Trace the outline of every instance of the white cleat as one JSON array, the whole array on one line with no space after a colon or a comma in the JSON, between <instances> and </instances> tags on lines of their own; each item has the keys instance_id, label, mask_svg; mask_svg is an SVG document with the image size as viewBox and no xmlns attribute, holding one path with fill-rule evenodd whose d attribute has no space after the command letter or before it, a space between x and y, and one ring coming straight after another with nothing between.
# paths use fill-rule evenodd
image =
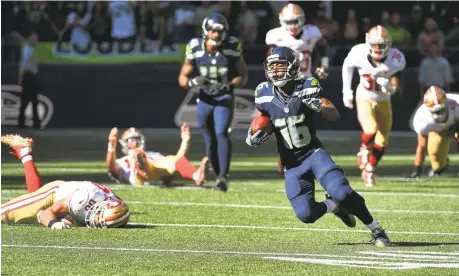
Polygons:
<instances>
[{"instance_id":1,"label":"white cleat","mask_svg":"<svg viewBox=\"0 0 459 276\"><path fill-rule=\"evenodd\" d=\"M362 172L362 178L364 181L365 187L371 188L375 186L376 185L374 175L374 169L371 164L367 164Z\"/></svg>"}]
</instances>

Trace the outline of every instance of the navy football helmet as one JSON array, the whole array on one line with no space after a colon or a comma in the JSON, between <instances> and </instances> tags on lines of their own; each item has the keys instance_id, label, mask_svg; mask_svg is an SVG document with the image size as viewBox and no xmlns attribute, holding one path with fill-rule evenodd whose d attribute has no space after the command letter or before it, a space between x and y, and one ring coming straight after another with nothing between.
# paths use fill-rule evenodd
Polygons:
<instances>
[{"instance_id":1,"label":"navy football helmet","mask_svg":"<svg viewBox=\"0 0 459 276\"><path fill-rule=\"evenodd\" d=\"M271 50L264 64L266 78L271 82L277 87L282 87L286 85L289 81L294 80L298 76L300 68L300 63L298 55L295 51L287 47L281 46L282 47L277 47Z\"/></svg>"},{"instance_id":2,"label":"navy football helmet","mask_svg":"<svg viewBox=\"0 0 459 276\"><path fill-rule=\"evenodd\" d=\"M226 38L229 31L229 25L227 19L221 14L217 13L213 13L205 18L203 21L202 26L203 34L203 38L208 41L210 45L217 46L219 46ZM223 31L218 41L210 38L208 32L210 30L219 31Z\"/></svg>"}]
</instances>

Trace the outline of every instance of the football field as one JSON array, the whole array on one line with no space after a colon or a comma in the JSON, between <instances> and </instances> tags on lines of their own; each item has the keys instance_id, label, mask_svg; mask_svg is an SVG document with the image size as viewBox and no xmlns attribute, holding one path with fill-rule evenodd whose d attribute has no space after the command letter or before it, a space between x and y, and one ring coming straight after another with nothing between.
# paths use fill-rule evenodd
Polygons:
<instances>
[{"instance_id":1,"label":"football field","mask_svg":"<svg viewBox=\"0 0 459 276\"><path fill-rule=\"evenodd\" d=\"M365 188L357 170L355 155L359 145L358 132L319 132L320 137L336 162L345 170L354 189L361 193L373 214L386 230L392 242L392 247L377 248L369 243L370 233L359 221L355 228L348 228L332 214L328 214L313 224L303 224L295 216L285 195L283 180L276 172L276 159L274 139L254 150L244 144L243 133L233 135L234 153L232 167L232 180L227 193L216 192L206 187L195 187L191 181L176 180L172 187L140 187L112 184L107 177L104 162L108 131L52 131L23 132L35 139L34 159L45 182L59 179L68 180L90 180L106 184L128 203L131 210L131 220L126 229L90 229L82 227L61 231L47 229L37 226L16 226L2 225L2 275L459 275L459 179L457 175L459 160L455 146L451 150L451 167L443 177L432 179L425 176L418 181L407 181L404 177L411 173L417 137L405 133L393 134L389 150L378 168L375 188ZM8 148L2 145L2 203L26 192L22 164L8 154ZM152 130L146 132L148 149L174 154L180 145L178 130L167 133ZM204 151L200 135L193 135L190 156L197 165ZM325 192L316 182L316 200L323 200ZM429 171L426 160L424 175Z\"/></svg>"}]
</instances>

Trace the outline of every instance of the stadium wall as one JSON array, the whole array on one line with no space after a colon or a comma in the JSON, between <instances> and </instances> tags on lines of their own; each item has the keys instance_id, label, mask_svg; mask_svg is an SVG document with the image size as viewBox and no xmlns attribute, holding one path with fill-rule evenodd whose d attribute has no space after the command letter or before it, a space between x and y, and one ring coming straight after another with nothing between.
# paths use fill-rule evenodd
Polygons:
<instances>
[{"instance_id":1,"label":"stadium wall","mask_svg":"<svg viewBox=\"0 0 459 276\"><path fill-rule=\"evenodd\" d=\"M183 121L188 121L194 126L195 115L194 108L196 97L178 86L177 81L180 65L176 64L86 65L48 65L40 65L40 77L42 85L42 95L40 99L40 116L46 120L46 128L107 128L113 126L125 127L134 126L145 128L171 128ZM394 96L392 101L394 113L393 130L409 130L409 120L420 99L420 90L417 78L417 70L409 68L402 73L404 91L402 97ZM341 69L337 67L331 69L328 79L321 82L326 97L336 104L342 115L340 122L320 122L318 129L344 130L359 130L355 110L347 110L342 103ZM237 107L235 128L246 128L253 115L253 91L257 85L266 79L262 68L257 66L249 69L249 81L245 88L237 91ZM2 126L15 125L17 121L20 87L12 85L17 78L13 73L9 76L2 73ZM354 88L357 84L358 79L357 73L354 78ZM455 79L459 79L459 71L455 71Z\"/></svg>"}]
</instances>

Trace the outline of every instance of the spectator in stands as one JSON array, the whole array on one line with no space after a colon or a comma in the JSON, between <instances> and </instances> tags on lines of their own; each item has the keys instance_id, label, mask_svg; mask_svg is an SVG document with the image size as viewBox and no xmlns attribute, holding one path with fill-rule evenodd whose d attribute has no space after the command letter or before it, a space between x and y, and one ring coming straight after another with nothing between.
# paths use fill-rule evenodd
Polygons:
<instances>
[{"instance_id":1,"label":"spectator in stands","mask_svg":"<svg viewBox=\"0 0 459 276\"><path fill-rule=\"evenodd\" d=\"M113 0L109 2L109 6L108 13L112 20L111 36L113 40L121 43L126 42L134 42L136 38L137 30L136 32L135 12L135 8L136 2L130 1L113 1Z\"/></svg>"},{"instance_id":2,"label":"spectator in stands","mask_svg":"<svg viewBox=\"0 0 459 276\"><path fill-rule=\"evenodd\" d=\"M380 25L386 28L388 28L390 25L390 13L387 11L385 10L381 12L381 14Z\"/></svg>"},{"instance_id":3,"label":"spectator in stands","mask_svg":"<svg viewBox=\"0 0 459 276\"><path fill-rule=\"evenodd\" d=\"M344 31L344 38L347 44L356 44L359 37L359 28L358 23L356 17L356 13L354 9L349 9L348 11L347 20L345 24Z\"/></svg>"},{"instance_id":4,"label":"spectator in stands","mask_svg":"<svg viewBox=\"0 0 459 276\"><path fill-rule=\"evenodd\" d=\"M393 45L398 46L409 43L411 38L410 34L406 29L406 28L400 25L400 21L401 21L400 15L398 12L394 12L392 15L391 19L391 23L388 28L389 31L392 37Z\"/></svg>"},{"instance_id":5,"label":"spectator in stands","mask_svg":"<svg viewBox=\"0 0 459 276\"><path fill-rule=\"evenodd\" d=\"M66 24L64 28L60 33L60 39L66 31L70 29L71 33L70 43L76 47L82 49L86 49L91 42L91 37L89 32L86 27L87 27L91 20L91 13L87 9L85 2L81 1L77 5L76 9L68 14Z\"/></svg>"},{"instance_id":6,"label":"spectator in stands","mask_svg":"<svg viewBox=\"0 0 459 276\"><path fill-rule=\"evenodd\" d=\"M35 53L35 47L38 42L38 35L36 31L31 31L28 35L28 40L24 47L20 62L18 83L22 86L21 101L18 120L18 125L21 129L25 127L25 111L30 101L32 103L33 115L33 125L36 129L40 127L40 120L38 114L38 95L40 92L40 83L37 75L38 73L38 66Z\"/></svg>"},{"instance_id":7,"label":"spectator in stands","mask_svg":"<svg viewBox=\"0 0 459 276\"><path fill-rule=\"evenodd\" d=\"M450 64L449 64L448 60L441 56L440 48L435 44L430 44L428 47L428 56L422 60L419 70L418 80L420 84L421 90L421 97L429 86L437 86L442 88L446 91L449 91L449 87L453 82L454 80Z\"/></svg>"},{"instance_id":8,"label":"spectator in stands","mask_svg":"<svg viewBox=\"0 0 459 276\"><path fill-rule=\"evenodd\" d=\"M92 37L95 42L100 43L105 41L109 41L109 26L108 24L110 19L107 13L107 7L106 2L101 1L97 1L94 5L91 22L88 28L90 31Z\"/></svg>"},{"instance_id":9,"label":"spectator in stands","mask_svg":"<svg viewBox=\"0 0 459 276\"><path fill-rule=\"evenodd\" d=\"M444 39L443 34L438 28L438 26L436 22L433 18L427 18L424 25L424 29L420 34L418 38L417 45L418 49L421 54L421 55L426 56L428 47L433 44L439 47L439 51L443 50L444 43Z\"/></svg>"},{"instance_id":10,"label":"spectator in stands","mask_svg":"<svg viewBox=\"0 0 459 276\"><path fill-rule=\"evenodd\" d=\"M258 19L259 25L258 33L256 41L257 44L265 44L265 39L266 33L273 28L279 26L278 14L274 14L274 12L270 4L266 1L248 1L247 4L248 8L254 12ZM231 24L230 27L231 29Z\"/></svg>"},{"instance_id":11,"label":"spectator in stands","mask_svg":"<svg viewBox=\"0 0 459 276\"><path fill-rule=\"evenodd\" d=\"M165 17L162 12L160 6L159 2L148 1L150 2L140 2L141 7L140 11L141 31L141 36L147 44L156 48L161 49L164 43L165 34L166 30L166 21Z\"/></svg>"},{"instance_id":12,"label":"spectator in stands","mask_svg":"<svg viewBox=\"0 0 459 276\"><path fill-rule=\"evenodd\" d=\"M423 13L422 9L420 5L417 4L413 6L411 13L411 17L409 22L407 25L407 29L411 35L411 43L414 44L416 43L416 39L417 39L423 27L424 23Z\"/></svg>"},{"instance_id":13,"label":"spectator in stands","mask_svg":"<svg viewBox=\"0 0 459 276\"><path fill-rule=\"evenodd\" d=\"M240 10L238 14L237 21L234 27L236 32L238 36L242 41L244 45L253 46L255 43L258 33L258 19L253 11L249 10L247 6L247 1L240 1Z\"/></svg>"},{"instance_id":14,"label":"spectator in stands","mask_svg":"<svg viewBox=\"0 0 459 276\"><path fill-rule=\"evenodd\" d=\"M196 15L194 6L187 2L178 2L173 5L177 5L174 14L174 33L175 41L183 43L187 43L195 34L195 17Z\"/></svg>"},{"instance_id":15,"label":"spectator in stands","mask_svg":"<svg viewBox=\"0 0 459 276\"><path fill-rule=\"evenodd\" d=\"M26 29L32 29L36 31L43 41L50 41L55 40L57 35L59 32L54 23L50 18L48 14L48 5L46 1L34 1L32 2L24 2L25 14L25 23Z\"/></svg>"},{"instance_id":16,"label":"spectator in stands","mask_svg":"<svg viewBox=\"0 0 459 276\"><path fill-rule=\"evenodd\" d=\"M365 43L365 37L369 30L373 27L369 18L368 17L364 17L362 20L362 21L359 34L359 42L361 43Z\"/></svg>"}]
</instances>

